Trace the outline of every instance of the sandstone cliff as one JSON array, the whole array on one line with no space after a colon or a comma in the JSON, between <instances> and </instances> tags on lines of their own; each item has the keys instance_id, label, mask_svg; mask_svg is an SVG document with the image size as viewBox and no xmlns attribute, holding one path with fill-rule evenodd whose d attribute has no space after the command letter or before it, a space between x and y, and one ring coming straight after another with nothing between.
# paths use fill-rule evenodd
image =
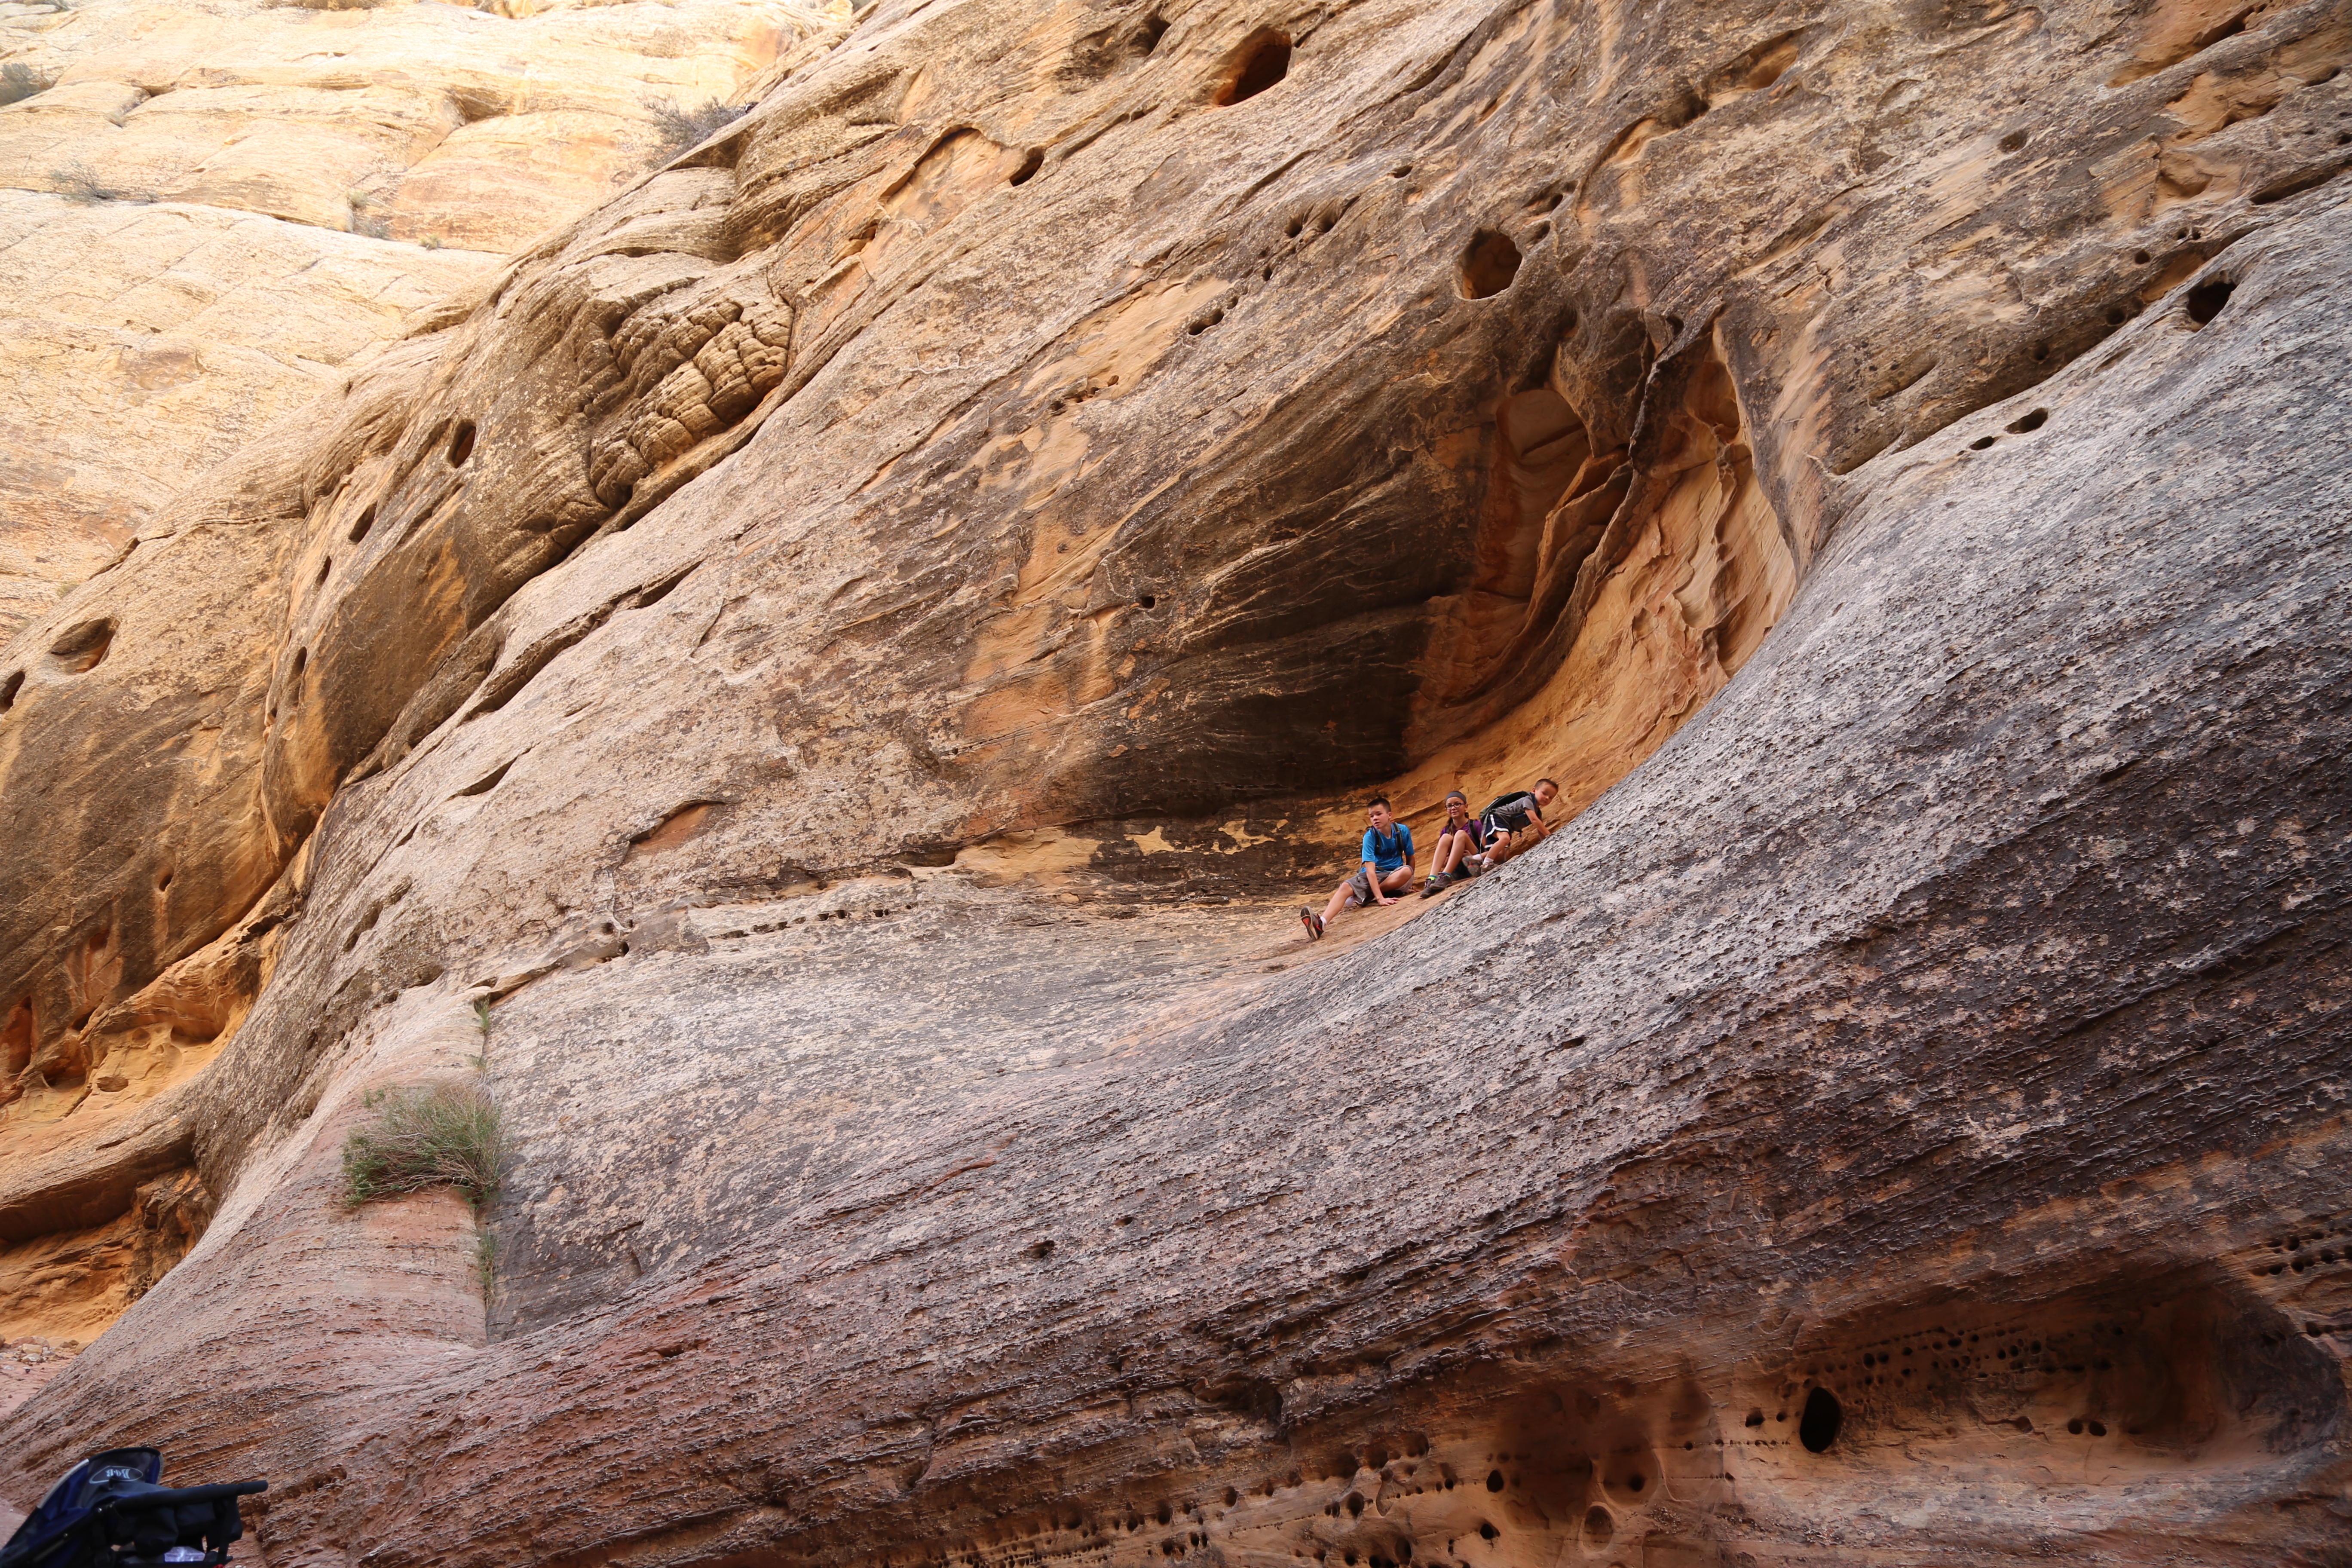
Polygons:
<instances>
[{"instance_id":1,"label":"sandstone cliff","mask_svg":"<svg viewBox=\"0 0 2352 1568\"><path fill-rule=\"evenodd\" d=\"M611 5L290 4L262 0L82 0L0 5L0 435L11 459L0 472L0 627L12 630L113 556L190 479L320 393L349 364L554 226L599 203L660 159L665 117L738 99L835 41L847 12L782 0L709 0Z\"/></svg>"},{"instance_id":2,"label":"sandstone cliff","mask_svg":"<svg viewBox=\"0 0 2352 1568\"><path fill-rule=\"evenodd\" d=\"M0 1000L12 1079L0 1210L13 1310L141 1292L95 1344L3 1423L12 1497L102 1440L159 1441L188 1473L274 1475L257 1540L271 1563L1441 1564L2340 1561L2352 1500L2347 1073L2345 291L2352 275L2352 6L1950 4L1034 6L885 3L726 132L573 224L173 500L129 554L26 627L0 658ZM1542 771L1566 784L1571 826L1496 876L1306 944L1288 912L1376 784L1422 825L1455 784L1480 796ZM338 1156L372 1087L468 1075L480 1057L517 1142L480 1287L474 1216L452 1195L344 1210Z\"/></svg>"}]
</instances>

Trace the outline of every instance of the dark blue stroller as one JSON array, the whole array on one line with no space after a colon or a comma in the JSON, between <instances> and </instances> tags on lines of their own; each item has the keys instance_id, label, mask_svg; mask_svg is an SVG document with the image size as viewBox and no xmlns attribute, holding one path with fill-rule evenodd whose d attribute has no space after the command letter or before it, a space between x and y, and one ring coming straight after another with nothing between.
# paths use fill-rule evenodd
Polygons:
<instances>
[{"instance_id":1,"label":"dark blue stroller","mask_svg":"<svg viewBox=\"0 0 2352 1568\"><path fill-rule=\"evenodd\" d=\"M237 1497L266 1490L267 1481L254 1480L178 1489L162 1488L163 1456L153 1448L131 1447L97 1453L73 1468L48 1492L0 1552L0 1568L145 1568L154 1563L221 1565L228 1561L227 1547L244 1533Z\"/></svg>"}]
</instances>

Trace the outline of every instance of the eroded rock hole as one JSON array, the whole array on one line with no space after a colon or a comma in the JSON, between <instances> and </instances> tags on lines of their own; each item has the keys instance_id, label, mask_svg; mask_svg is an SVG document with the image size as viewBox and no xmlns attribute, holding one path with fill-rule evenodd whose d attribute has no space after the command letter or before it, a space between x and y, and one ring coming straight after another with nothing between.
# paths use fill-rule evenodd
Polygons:
<instances>
[{"instance_id":1,"label":"eroded rock hole","mask_svg":"<svg viewBox=\"0 0 2352 1568\"><path fill-rule=\"evenodd\" d=\"M2216 279L2192 288L2186 298L2186 310L2191 322L2200 327L2211 322L2226 305L2234 289L2234 284L2227 279Z\"/></svg>"},{"instance_id":2,"label":"eroded rock hole","mask_svg":"<svg viewBox=\"0 0 2352 1568\"><path fill-rule=\"evenodd\" d=\"M1491 1542L1498 1538L1499 1531L1490 1522L1482 1521L1478 1528L1478 1532L1482 1539Z\"/></svg>"},{"instance_id":3,"label":"eroded rock hole","mask_svg":"<svg viewBox=\"0 0 2352 1568\"><path fill-rule=\"evenodd\" d=\"M1487 1489L1491 1492L1500 1492L1503 1489L1506 1482L1502 1474L1498 1469L1490 1472L1486 1483Z\"/></svg>"},{"instance_id":4,"label":"eroded rock hole","mask_svg":"<svg viewBox=\"0 0 2352 1568\"><path fill-rule=\"evenodd\" d=\"M2036 408L2004 427L2011 433L2017 434L2029 433L2039 429L2046 424L2049 417L2049 410Z\"/></svg>"},{"instance_id":5,"label":"eroded rock hole","mask_svg":"<svg viewBox=\"0 0 2352 1568\"><path fill-rule=\"evenodd\" d=\"M447 449L446 459L451 468L461 467L467 461L474 448L476 438L476 425L470 421L461 421L453 431Z\"/></svg>"},{"instance_id":6,"label":"eroded rock hole","mask_svg":"<svg viewBox=\"0 0 2352 1568\"><path fill-rule=\"evenodd\" d=\"M1009 184L1016 186L1024 184L1037 174L1042 166L1045 155L1042 149L1033 149L1028 153L1017 170L1009 176Z\"/></svg>"},{"instance_id":7,"label":"eroded rock hole","mask_svg":"<svg viewBox=\"0 0 2352 1568\"><path fill-rule=\"evenodd\" d=\"M372 504L363 510L349 531L348 539L350 542L357 543L364 540L375 521L377 508Z\"/></svg>"},{"instance_id":8,"label":"eroded rock hole","mask_svg":"<svg viewBox=\"0 0 2352 1568\"><path fill-rule=\"evenodd\" d=\"M1167 32L1170 25L1163 17L1156 14L1146 17L1136 26L1129 39L1129 51L1132 58L1139 59L1151 55Z\"/></svg>"},{"instance_id":9,"label":"eroded rock hole","mask_svg":"<svg viewBox=\"0 0 2352 1568\"><path fill-rule=\"evenodd\" d=\"M1291 55L1292 42L1286 34L1263 28L1242 44L1213 101L1220 106L1232 106L1259 94L1286 79Z\"/></svg>"},{"instance_id":10,"label":"eroded rock hole","mask_svg":"<svg viewBox=\"0 0 2352 1568\"><path fill-rule=\"evenodd\" d=\"M49 649L50 654L64 673L77 675L94 669L107 656L120 626L112 617L81 623L68 630Z\"/></svg>"},{"instance_id":11,"label":"eroded rock hole","mask_svg":"<svg viewBox=\"0 0 2352 1568\"><path fill-rule=\"evenodd\" d=\"M452 798L464 798L482 795L496 788L506 775L513 763L509 760L476 783L458 791Z\"/></svg>"},{"instance_id":12,"label":"eroded rock hole","mask_svg":"<svg viewBox=\"0 0 2352 1568\"><path fill-rule=\"evenodd\" d=\"M5 713L13 708L25 679L24 671L19 670L7 677L5 682L0 682L0 713Z\"/></svg>"},{"instance_id":13,"label":"eroded rock hole","mask_svg":"<svg viewBox=\"0 0 2352 1568\"><path fill-rule=\"evenodd\" d=\"M288 679L286 706L290 708L300 704L303 693L303 680L307 667L308 653L307 647L298 650L290 668Z\"/></svg>"},{"instance_id":14,"label":"eroded rock hole","mask_svg":"<svg viewBox=\"0 0 2352 1568\"><path fill-rule=\"evenodd\" d=\"M1991 447L1995 443L1998 437L1991 436L1987 436L1969 443L1969 450L1982 450Z\"/></svg>"},{"instance_id":15,"label":"eroded rock hole","mask_svg":"<svg viewBox=\"0 0 2352 1568\"><path fill-rule=\"evenodd\" d=\"M2022 130L2011 132L2001 138L1998 144L2000 151L2005 153L2011 153L2021 150L2026 145L2029 139L2028 132Z\"/></svg>"},{"instance_id":16,"label":"eroded rock hole","mask_svg":"<svg viewBox=\"0 0 2352 1568\"><path fill-rule=\"evenodd\" d=\"M1841 1403L1827 1389L1816 1387L1807 1398L1799 1425L1800 1440L1808 1450L1817 1454L1827 1451L1835 1441L1843 1421Z\"/></svg>"},{"instance_id":17,"label":"eroded rock hole","mask_svg":"<svg viewBox=\"0 0 2352 1568\"><path fill-rule=\"evenodd\" d=\"M1464 298L1475 300L1492 297L1508 288L1514 280L1523 258L1510 237L1496 231L1479 231L1465 250L1460 267L1459 286Z\"/></svg>"}]
</instances>

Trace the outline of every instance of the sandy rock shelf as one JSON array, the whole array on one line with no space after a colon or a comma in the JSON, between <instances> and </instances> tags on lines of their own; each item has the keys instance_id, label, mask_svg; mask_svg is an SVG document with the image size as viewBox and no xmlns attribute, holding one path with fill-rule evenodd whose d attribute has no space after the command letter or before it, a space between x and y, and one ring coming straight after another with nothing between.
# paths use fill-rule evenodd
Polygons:
<instances>
[{"instance_id":1,"label":"sandy rock shelf","mask_svg":"<svg viewBox=\"0 0 2352 1568\"><path fill-rule=\"evenodd\" d=\"M254 1549L278 1563L1444 1568L2336 1562L2352 1512L2352 995L2344 294L2352 283L2352 11L2341 5L1357 6L1338 10L880 3L818 54L744 79L749 115L507 258L429 254L488 275L331 363L316 397L155 501L137 540L0 651L0 1331L88 1346L0 1424L0 1494L18 1504L89 1447L152 1440L189 1474L272 1476ZM1303 938L1380 790L1428 844L1447 788L1480 800L1550 774L1560 830L1495 875ZM450 1190L347 1209L341 1152L379 1088L452 1082L495 1096L511 1144L499 1194L478 1215ZM330 278L386 242L310 226ZM220 207L44 216L194 227ZM54 286L91 319L126 279Z\"/></svg>"}]
</instances>

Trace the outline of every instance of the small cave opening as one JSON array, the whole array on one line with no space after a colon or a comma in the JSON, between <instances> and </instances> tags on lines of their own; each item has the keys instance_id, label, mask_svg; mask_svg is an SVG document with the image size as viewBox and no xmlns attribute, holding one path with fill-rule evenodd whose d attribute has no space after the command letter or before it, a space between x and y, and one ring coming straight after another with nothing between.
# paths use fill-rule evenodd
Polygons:
<instances>
[{"instance_id":1,"label":"small cave opening","mask_svg":"<svg viewBox=\"0 0 2352 1568\"><path fill-rule=\"evenodd\" d=\"M1459 268L1460 291L1465 299L1477 300L1492 297L1511 287L1523 258L1516 244L1507 236L1496 231L1479 230L1465 249Z\"/></svg>"},{"instance_id":2,"label":"small cave opening","mask_svg":"<svg viewBox=\"0 0 2352 1568\"><path fill-rule=\"evenodd\" d=\"M1606 1507L1596 1504L1588 1509L1583 1522L1583 1531L1589 1544L1595 1549L1606 1545L1613 1537L1614 1523L1613 1517Z\"/></svg>"},{"instance_id":3,"label":"small cave opening","mask_svg":"<svg viewBox=\"0 0 2352 1568\"><path fill-rule=\"evenodd\" d=\"M1817 1454L1826 1452L1835 1442L1843 1425L1843 1408L1837 1398L1825 1388L1816 1387L1808 1396L1799 1423L1799 1438L1808 1450Z\"/></svg>"},{"instance_id":4,"label":"small cave opening","mask_svg":"<svg viewBox=\"0 0 2352 1568\"><path fill-rule=\"evenodd\" d=\"M120 625L111 616L81 623L68 630L48 650L64 673L77 675L91 671L107 658Z\"/></svg>"},{"instance_id":5,"label":"small cave opening","mask_svg":"<svg viewBox=\"0 0 2352 1568\"><path fill-rule=\"evenodd\" d=\"M2215 279L2191 288L2186 297L2186 310L2190 321L2198 328L2210 323L2217 318L2228 302L2234 289L2234 283L2225 279Z\"/></svg>"},{"instance_id":6,"label":"small cave opening","mask_svg":"<svg viewBox=\"0 0 2352 1568\"><path fill-rule=\"evenodd\" d=\"M1130 58L1140 59L1150 57L1167 32L1170 25L1164 17L1154 12L1134 26L1128 38L1127 47Z\"/></svg>"},{"instance_id":7,"label":"small cave opening","mask_svg":"<svg viewBox=\"0 0 2352 1568\"><path fill-rule=\"evenodd\" d=\"M1286 79L1293 48L1289 36L1275 29L1261 29L1244 41L1228 66L1225 79L1214 96L1214 103L1221 107L1233 106L1264 92Z\"/></svg>"},{"instance_id":8,"label":"small cave opening","mask_svg":"<svg viewBox=\"0 0 2352 1568\"><path fill-rule=\"evenodd\" d=\"M2036 408L2004 427L2009 433L2017 434L2031 433L2042 427L2048 422L2049 411L2043 408Z\"/></svg>"},{"instance_id":9,"label":"small cave opening","mask_svg":"<svg viewBox=\"0 0 2352 1568\"><path fill-rule=\"evenodd\" d=\"M476 426L473 421L460 421L452 433L447 449L446 459L451 468L462 467L469 458L474 449L476 439Z\"/></svg>"},{"instance_id":10,"label":"small cave opening","mask_svg":"<svg viewBox=\"0 0 2352 1568\"><path fill-rule=\"evenodd\" d=\"M1045 156L1043 149L1031 149L1020 165L1008 178L1008 184L1017 186L1025 184L1041 170Z\"/></svg>"}]
</instances>

